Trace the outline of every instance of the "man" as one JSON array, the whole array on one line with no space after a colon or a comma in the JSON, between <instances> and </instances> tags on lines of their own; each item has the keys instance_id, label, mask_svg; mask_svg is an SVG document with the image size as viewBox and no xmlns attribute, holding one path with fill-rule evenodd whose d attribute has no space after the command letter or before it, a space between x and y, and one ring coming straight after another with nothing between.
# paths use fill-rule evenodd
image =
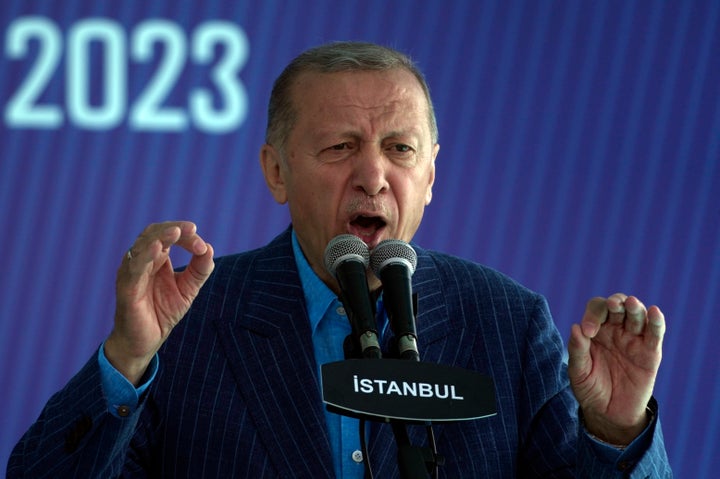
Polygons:
<instances>
[{"instance_id":1,"label":"man","mask_svg":"<svg viewBox=\"0 0 720 479\"><path fill-rule=\"evenodd\" d=\"M351 330L337 301L338 283L323 266L324 251L331 238L346 232L360 237L371 249L386 238L411 241L432 195L439 136L425 79L401 53L371 44L336 43L309 50L294 60L276 81L270 101L267 138L259 156L267 185L276 201L289 206L292 226L269 244L255 251L213 260L213 249L188 221L151 225L139 236L122 261L117 277L117 305L114 329L97 354L47 405L38 421L14 449L7 477L362 477L368 460L377 477L398 477L394 439L388 425L371 424L369 434L369 458L360 455L356 421L324 411L320 396L318 370L321 363L342 359L342 339ZM439 451L446 459L439 472L446 477L670 477L655 402L650 396L661 358L664 318L657 306L647 309L637 298L621 294L590 300L580 324L572 327L567 368L562 364L562 344L544 299L494 270L417 246L418 262L412 285L419 298L418 328L422 360L473 369L494 378L499 413L491 418L435 426ZM188 267L174 273L167 252L175 245L192 253ZM425 430L409 427L412 443L423 442ZM371 291L381 287L371 272L368 281ZM381 335L385 347L391 333Z\"/></svg>"}]
</instances>

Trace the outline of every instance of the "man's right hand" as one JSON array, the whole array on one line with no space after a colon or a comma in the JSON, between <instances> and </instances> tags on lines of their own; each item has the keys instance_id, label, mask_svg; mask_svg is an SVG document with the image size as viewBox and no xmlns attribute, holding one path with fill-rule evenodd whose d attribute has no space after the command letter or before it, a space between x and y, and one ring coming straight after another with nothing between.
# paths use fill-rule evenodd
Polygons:
<instances>
[{"instance_id":1,"label":"man's right hand","mask_svg":"<svg viewBox=\"0 0 720 479\"><path fill-rule=\"evenodd\" d=\"M114 327L104 346L105 355L112 365L132 383L137 386L154 355L167 338L174 327L184 316L214 268L213 248L196 233L196 225L190 222L181 221L152 224L143 231L125 256L118 271L116 282L116 307ZM170 248L175 245L182 247L193 255L183 272L174 272L169 255Z\"/></svg>"}]
</instances>

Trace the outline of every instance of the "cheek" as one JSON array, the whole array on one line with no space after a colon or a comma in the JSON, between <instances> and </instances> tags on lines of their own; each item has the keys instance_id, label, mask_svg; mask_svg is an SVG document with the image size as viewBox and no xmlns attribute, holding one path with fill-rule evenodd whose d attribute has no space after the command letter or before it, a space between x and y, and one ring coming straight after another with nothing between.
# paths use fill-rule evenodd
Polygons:
<instances>
[{"instance_id":1,"label":"cheek","mask_svg":"<svg viewBox=\"0 0 720 479\"><path fill-rule=\"evenodd\" d=\"M406 174L399 183L396 184L397 197L402 197L408 207L423 207L429 204L432 198L432 183L425 174Z\"/></svg>"},{"instance_id":2,"label":"cheek","mask_svg":"<svg viewBox=\"0 0 720 479\"><path fill-rule=\"evenodd\" d=\"M317 177L307 177L303 179L297 179L294 186L291 201L293 209L297 215L301 215L305 221L315 224L327 222L330 218L334 209L340 201L341 197L338 192L339 188L337 184L330 181L325 181Z\"/></svg>"},{"instance_id":3,"label":"cheek","mask_svg":"<svg viewBox=\"0 0 720 479\"><path fill-rule=\"evenodd\" d=\"M425 197L425 206L429 205L431 203L432 197L432 187L430 186L428 186Z\"/></svg>"}]
</instances>

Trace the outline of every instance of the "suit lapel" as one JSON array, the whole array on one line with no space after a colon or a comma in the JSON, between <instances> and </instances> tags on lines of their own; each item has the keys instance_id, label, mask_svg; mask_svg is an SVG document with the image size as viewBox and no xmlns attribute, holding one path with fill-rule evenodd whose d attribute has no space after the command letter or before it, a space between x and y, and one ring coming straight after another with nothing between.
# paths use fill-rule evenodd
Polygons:
<instances>
[{"instance_id":1,"label":"suit lapel","mask_svg":"<svg viewBox=\"0 0 720 479\"><path fill-rule=\"evenodd\" d=\"M332 477L332 460L317 376L310 327L290 240L290 235L286 232L261 253L247 271L237 272L243 285L236 308L215 322L231 368L262 440L271 454L271 459L281 477L309 476L316 477Z\"/></svg>"}]
</instances>

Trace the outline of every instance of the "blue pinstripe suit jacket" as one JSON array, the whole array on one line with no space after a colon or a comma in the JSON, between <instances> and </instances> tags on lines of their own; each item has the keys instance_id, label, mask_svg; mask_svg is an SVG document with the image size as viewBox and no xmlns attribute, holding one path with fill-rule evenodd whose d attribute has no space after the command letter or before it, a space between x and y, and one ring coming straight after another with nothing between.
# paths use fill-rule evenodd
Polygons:
<instances>
[{"instance_id":1,"label":"blue pinstripe suit jacket","mask_svg":"<svg viewBox=\"0 0 720 479\"><path fill-rule=\"evenodd\" d=\"M262 249L216 259L216 269L184 320L178 325L161 351L159 373L134 415L121 419L109 414L100 384L97 360L91 360L64 389L51 398L41 416L16 447L9 464L8 477L164 477L328 478L334 476L311 340L311 333L288 230ZM561 341L543 298L491 269L416 247L419 259L412 285L419 298L418 331L422 360L475 369L494 378L499 413L492 418L435 426L439 452L447 458L442 477L628 477L610 464L604 464L592 452L589 440L579 433L576 402L569 391ZM398 477L394 441L389 425L373 424L369 438L371 463L377 478ZM631 477L670 477L659 424L654 423L649 446L635 466ZM417 445L425 442L425 429L410 427L411 440Z\"/></svg>"}]
</instances>

